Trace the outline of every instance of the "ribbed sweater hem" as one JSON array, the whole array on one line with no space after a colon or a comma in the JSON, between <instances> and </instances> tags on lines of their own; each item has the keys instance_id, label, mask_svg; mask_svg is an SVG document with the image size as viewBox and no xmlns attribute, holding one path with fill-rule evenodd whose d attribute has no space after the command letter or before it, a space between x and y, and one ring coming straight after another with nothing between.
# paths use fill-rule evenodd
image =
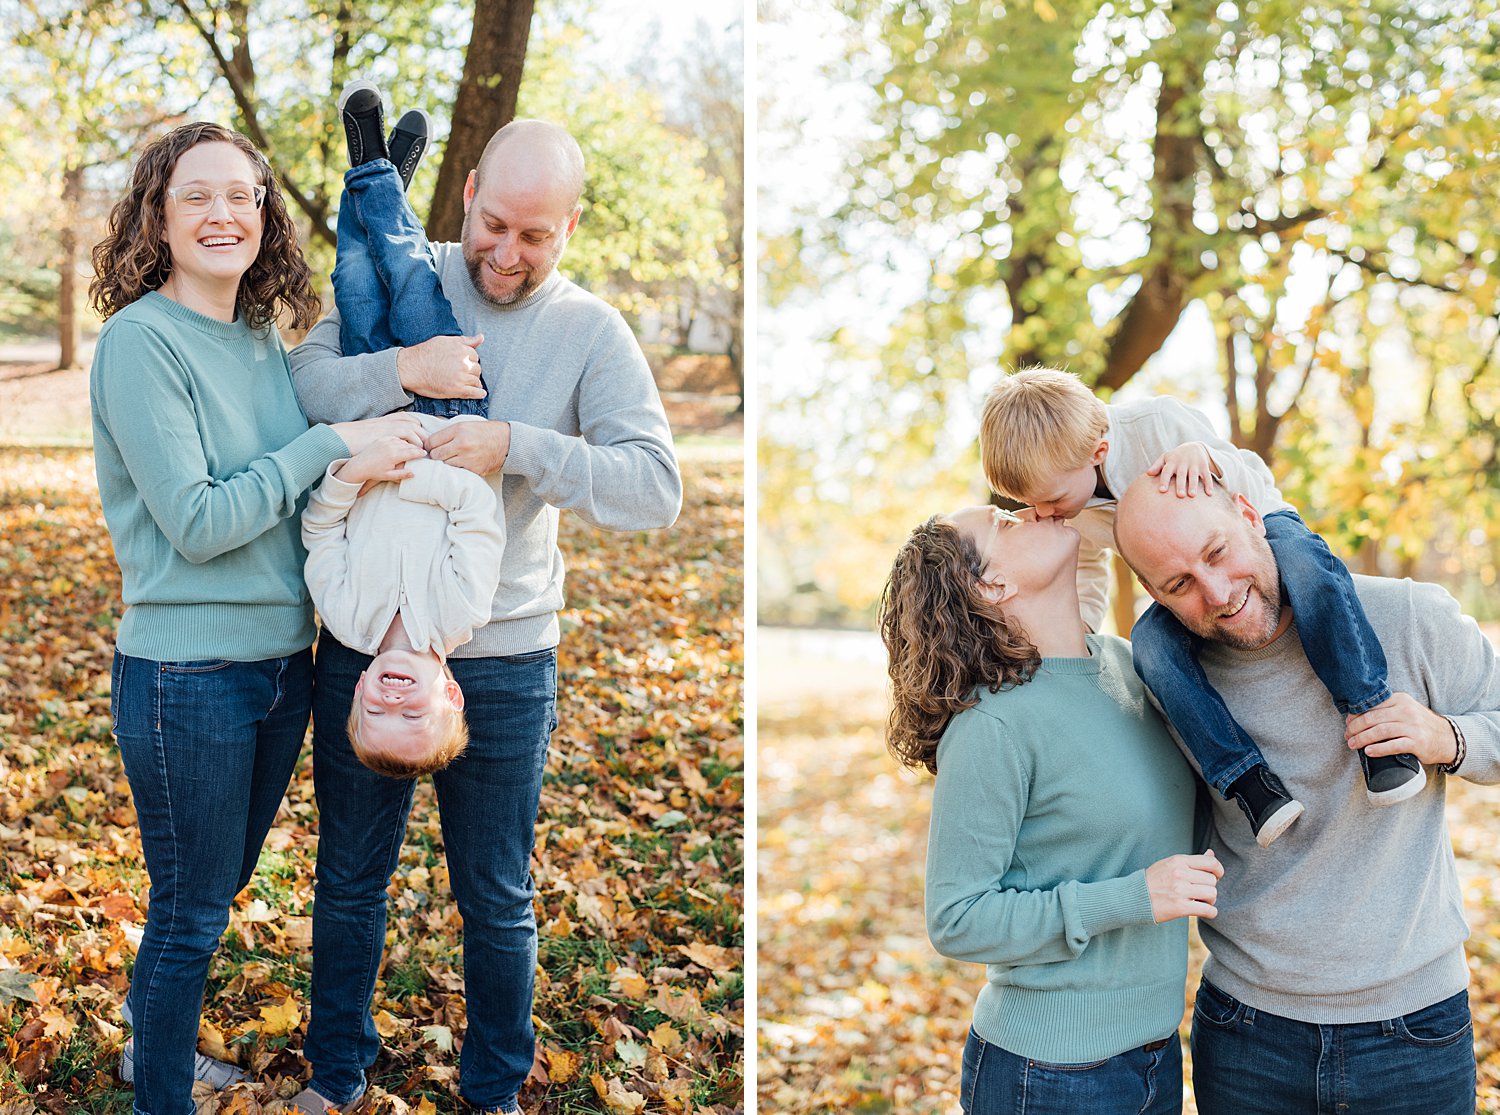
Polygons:
<instances>
[{"instance_id":1,"label":"ribbed sweater hem","mask_svg":"<svg viewBox=\"0 0 1500 1115\"><path fill-rule=\"evenodd\" d=\"M314 633L311 601L297 605L210 603L172 604L138 604L128 607L118 629L117 644L120 651L133 657L166 662L224 659L235 661L257 661L291 655L312 645Z\"/></svg>"},{"instance_id":2,"label":"ribbed sweater hem","mask_svg":"<svg viewBox=\"0 0 1500 1115\"><path fill-rule=\"evenodd\" d=\"M1053 989L1037 990L991 984L982 989L976 1004L973 1027L982 1038L1016 1055L1055 1064L1079 1064L1113 1056L1175 1033L1185 1009L1183 981L1176 973L1172 979L1152 984L1102 989Z\"/></svg>"},{"instance_id":3,"label":"ribbed sweater hem","mask_svg":"<svg viewBox=\"0 0 1500 1115\"><path fill-rule=\"evenodd\" d=\"M474 658L519 655L555 647L560 642L560 628L556 612L549 612L534 616L493 622L475 631L471 640L454 650L450 656L454 658Z\"/></svg>"},{"instance_id":4,"label":"ribbed sweater hem","mask_svg":"<svg viewBox=\"0 0 1500 1115\"><path fill-rule=\"evenodd\" d=\"M1204 966L1203 976L1229 995L1254 1008L1289 1019L1315 1024L1340 1025L1387 1020L1420 1010L1462 991L1469 985L1469 972L1462 947L1451 949L1426 966L1387 983L1374 987L1331 992L1327 988L1309 989L1304 992L1266 989L1239 977L1213 953Z\"/></svg>"}]
</instances>

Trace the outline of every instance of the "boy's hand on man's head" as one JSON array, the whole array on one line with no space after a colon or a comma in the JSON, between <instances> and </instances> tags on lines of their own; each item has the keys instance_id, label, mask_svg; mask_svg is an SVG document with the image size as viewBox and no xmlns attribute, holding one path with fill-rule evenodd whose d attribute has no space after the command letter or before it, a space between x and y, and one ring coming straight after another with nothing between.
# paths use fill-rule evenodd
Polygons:
<instances>
[{"instance_id":1,"label":"boy's hand on man's head","mask_svg":"<svg viewBox=\"0 0 1500 1115\"><path fill-rule=\"evenodd\" d=\"M477 348L484 341L481 334L474 336L437 336L416 345L397 350L396 367L402 388L409 393L430 398L450 398L479 399L485 394Z\"/></svg>"},{"instance_id":2,"label":"boy's hand on man's head","mask_svg":"<svg viewBox=\"0 0 1500 1115\"><path fill-rule=\"evenodd\" d=\"M1200 488L1206 494L1212 494L1214 479L1219 475L1207 446L1200 442L1187 442L1161 454L1145 474L1160 477L1159 491L1165 493L1175 487L1177 497L1194 497Z\"/></svg>"}]
</instances>

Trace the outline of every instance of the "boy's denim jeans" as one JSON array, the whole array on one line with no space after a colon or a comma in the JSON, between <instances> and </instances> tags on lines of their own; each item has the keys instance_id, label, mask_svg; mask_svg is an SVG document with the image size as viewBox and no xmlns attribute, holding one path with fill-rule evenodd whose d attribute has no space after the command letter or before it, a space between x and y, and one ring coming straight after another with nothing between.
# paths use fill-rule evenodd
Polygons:
<instances>
[{"instance_id":1,"label":"boy's denim jeans","mask_svg":"<svg viewBox=\"0 0 1500 1115\"><path fill-rule=\"evenodd\" d=\"M971 1027L963 1054L960 1100L964 1115L1083 1115L1179 1115L1182 1107L1182 1056L1179 1037L1174 1032L1164 1041L1085 1064L1050 1064L1018 1056L984 1040Z\"/></svg>"},{"instance_id":2,"label":"boy's denim jeans","mask_svg":"<svg viewBox=\"0 0 1500 1115\"><path fill-rule=\"evenodd\" d=\"M1309 530L1295 511L1283 510L1264 516L1266 535L1278 567L1283 597L1295 614L1297 631L1311 668L1323 682L1339 711L1347 715L1364 712L1390 698L1385 655L1366 617L1347 568L1331 552L1321 537ZM1197 660L1199 640L1164 607L1153 603L1130 632L1135 670L1160 702L1166 716L1198 762L1206 781L1223 797L1229 785L1254 766L1266 762L1255 742L1236 721ZM1341 746L1342 740L1331 740L1328 746Z\"/></svg>"},{"instance_id":3,"label":"boy's denim jeans","mask_svg":"<svg viewBox=\"0 0 1500 1115\"><path fill-rule=\"evenodd\" d=\"M341 321L340 342L344 356L415 345L439 335L462 336L462 331L443 292L426 233L408 203L396 167L386 159L376 159L347 171L337 222L337 256L332 281ZM417 395L412 406L419 412L445 417L461 414L488 415L488 396L481 399L432 399Z\"/></svg>"},{"instance_id":4,"label":"boy's denim jeans","mask_svg":"<svg viewBox=\"0 0 1500 1115\"><path fill-rule=\"evenodd\" d=\"M232 899L250 880L263 841L287 787L302 747L311 706L313 670L311 652L251 663L216 660L167 663L115 654L112 670L112 722L134 801L150 883L149 909L127 1000L134 1031L134 1105L137 1115L193 1115L192 1084L199 1021L210 960L227 925Z\"/></svg>"},{"instance_id":5,"label":"boy's denim jeans","mask_svg":"<svg viewBox=\"0 0 1500 1115\"><path fill-rule=\"evenodd\" d=\"M460 1063L461 1095L477 1109L512 1108L534 1060L534 1035L531 1014L537 947L530 859L549 738L555 726L556 653L552 649L516 656L447 660L465 695L470 741L464 755L433 777L453 895L462 916L467 1030ZM304 1052L315 1068L311 1086L327 1099L344 1104L360 1094L380 1047L370 1008L386 935L386 888L398 861L415 784L372 773L355 759L345 729L356 680L372 659L340 644L324 630L317 647L314 711L314 778L320 817L313 932L312 1010Z\"/></svg>"},{"instance_id":6,"label":"boy's denim jeans","mask_svg":"<svg viewBox=\"0 0 1500 1115\"><path fill-rule=\"evenodd\" d=\"M1305 1023L1251 1008L1204 980L1196 996L1191 1037L1194 1093L1200 1115L1285 1115L1291 1111L1308 1115L1474 1115L1476 1095L1476 1065L1467 991L1395 1019L1340 1025Z\"/></svg>"}]
</instances>

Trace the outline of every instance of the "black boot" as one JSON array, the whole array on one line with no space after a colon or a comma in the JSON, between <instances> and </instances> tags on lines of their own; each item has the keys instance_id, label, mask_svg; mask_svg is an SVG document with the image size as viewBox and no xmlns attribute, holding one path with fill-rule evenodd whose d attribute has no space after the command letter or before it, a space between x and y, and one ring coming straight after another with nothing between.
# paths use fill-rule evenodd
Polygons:
<instances>
[{"instance_id":1,"label":"black boot","mask_svg":"<svg viewBox=\"0 0 1500 1115\"><path fill-rule=\"evenodd\" d=\"M389 158L395 165L403 183L403 189L409 189L412 179L429 143L431 129L429 116L423 110L413 109L403 114L394 127L389 140Z\"/></svg>"},{"instance_id":2,"label":"black boot","mask_svg":"<svg viewBox=\"0 0 1500 1115\"><path fill-rule=\"evenodd\" d=\"M1304 811L1304 806L1290 795L1281 780L1262 763L1253 767L1229 786L1225 796L1236 801L1249 821L1258 844L1266 848L1283 833Z\"/></svg>"},{"instance_id":3,"label":"black boot","mask_svg":"<svg viewBox=\"0 0 1500 1115\"><path fill-rule=\"evenodd\" d=\"M347 147L351 166L356 167L377 158L389 158L385 135L384 119L380 93L375 85L367 81L355 81L346 85L339 98L338 106L346 134Z\"/></svg>"},{"instance_id":4,"label":"black boot","mask_svg":"<svg viewBox=\"0 0 1500 1115\"><path fill-rule=\"evenodd\" d=\"M1406 753L1375 757L1368 756L1365 750L1361 748L1359 755L1367 790L1367 798L1376 805L1391 805L1417 794L1425 786L1426 778L1422 765L1415 755Z\"/></svg>"}]
</instances>

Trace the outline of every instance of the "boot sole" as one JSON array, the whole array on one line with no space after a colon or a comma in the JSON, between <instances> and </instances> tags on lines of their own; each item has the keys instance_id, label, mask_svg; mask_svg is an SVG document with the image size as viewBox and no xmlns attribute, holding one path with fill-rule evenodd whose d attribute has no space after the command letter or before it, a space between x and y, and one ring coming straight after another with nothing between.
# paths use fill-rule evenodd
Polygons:
<instances>
[{"instance_id":1,"label":"boot sole","mask_svg":"<svg viewBox=\"0 0 1500 1115\"><path fill-rule=\"evenodd\" d=\"M1256 843L1263 848L1268 847L1294 823L1306 810L1300 801L1292 800L1284 804L1268 817L1256 834Z\"/></svg>"}]
</instances>

